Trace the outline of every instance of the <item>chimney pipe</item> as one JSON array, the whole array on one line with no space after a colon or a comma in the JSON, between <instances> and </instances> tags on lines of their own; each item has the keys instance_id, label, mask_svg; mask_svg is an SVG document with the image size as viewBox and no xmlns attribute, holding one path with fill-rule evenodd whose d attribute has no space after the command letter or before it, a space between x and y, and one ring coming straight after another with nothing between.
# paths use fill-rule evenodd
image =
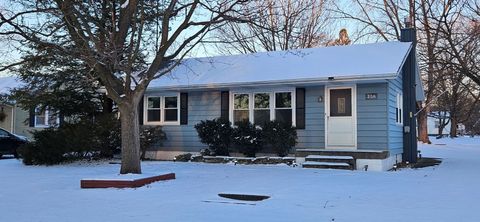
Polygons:
<instances>
[{"instance_id":1,"label":"chimney pipe","mask_svg":"<svg viewBox=\"0 0 480 222\"><path fill-rule=\"evenodd\" d=\"M405 28L401 29L401 35L400 42L412 42L412 47L402 68L403 108L404 131L403 138L403 161L408 161L412 163L417 163L417 148L416 125L416 118L414 114L416 113L416 105L415 84L417 72L416 51L416 30L412 26L412 22L408 16L405 20Z\"/></svg>"},{"instance_id":2,"label":"chimney pipe","mask_svg":"<svg viewBox=\"0 0 480 222\"><path fill-rule=\"evenodd\" d=\"M404 18L405 28L412 28L412 22L410 16L408 16Z\"/></svg>"}]
</instances>

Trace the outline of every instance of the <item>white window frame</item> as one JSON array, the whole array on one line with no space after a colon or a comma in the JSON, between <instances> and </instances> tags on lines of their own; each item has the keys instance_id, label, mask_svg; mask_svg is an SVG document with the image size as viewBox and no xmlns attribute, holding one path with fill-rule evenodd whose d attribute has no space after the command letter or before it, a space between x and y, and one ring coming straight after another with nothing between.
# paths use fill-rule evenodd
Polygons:
<instances>
[{"instance_id":1,"label":"white window frame","mask_svg":"<svg viewBox=\"0 0 480 222\"><path fill-rule=\"evenodd\" d=\"M278 109L280 110L283 109L287 110L288 109L292 109L292 125L295 126L296 126L296 97L295 90L292 91L288 90L281 90L279 91L275 91L273 94L273 112L275 120L276 118L276 112L274 112ZM291 93L291 106L290 108L277 108L276 105L276 94L279 93Z\"/></svg>"},{"instance_id":2,"label":"white window frame","mask_svg":"<svg viewBox=\"0 0 480 222\"><path fill-rule=\"evenodd\" d=\"M55 124L53 125L51 125L49 124L50 114L51 116L50 112L55 112L46 107L43 111L45 115L44 116L44 123L46 124L41 124L37 123L37 114L40 111L38 107L35 108L34 123L34 128L46 128L54 126L58 126L60 122L60 119L58 115L57 116L56 120L55 118Z\"/></svg>"},{"instance_id":3,"label":"white window frame","mask_svg":"<svg viewBox=\"0 0 480 222\"><path fill-rule=\"evenodd\" d=\"M143 108L144 106L143 115L144 125L180 125L180 93L176 93L174 94L170 94L152 95L144 96L144 101ZM148 98L150 98L153 97L160 98L160 109L156 108L153 109L157 110L160 110L160 121L148 121ZM165 121L165 110L170 110L172 109L176 109L177 111L177 121ZM165 108L165 97L176 97L177 99L177 107L175 108Z\"/></svg>"},{"instance_id":4,"label":"white window frame","mask_svg":"<svg viewBox=\"0 0 480 222\"><path fill-rule=\"evenodd\" d=\"M252 105L252 98L251 93L240 92L236 92L231 94L231 104L232 109L231 113L230 122L232 122L233 125L235 125L234 120L234 111L248 111L248 116L249 122L252 122L252 115L253 117L252 110L253 112ZM235 95L248 95L248 108L246 109L235 109L235 106L234 101Z\"/></svg>"},{"instance_id":5,"label":"white window frame","mask_svg":"<svg viewBox=\"0 0 480 222\"><path fill-rule=\"evenodd\" d=\"M271 92L267 92L255 92L251 93L252 102L252 106L251 123L254 124L255 112L255 110L269 110L270 112L270 121L273 121L274 119L274 111L272 102L274 102L274 97L273 99L274 94ZM269 96L269 107L267 108L255 108L255 95L258 94L268 94Z\"/></svg>"},{"instance_id":6,"label":"white window frame","mask_svg":"<svg viewBox=\"0 0 480 222\"><path fill-rule=\"evenodd\" d=\"M275 100L275 93L291 93L291 108L278 108L281 109L292 109L292 126L296 127L296 92L295 88L289 88L285 89L275 89L258 91L256 90L238 90L230 91L229 109L229 119L233 126L235 126L233 114L234 102L234 95L241 94L249 94L249 122L254 124L254 110L255 112L254 103L254 94L269 94L270 99L269 103L270 115L270 119L271 121L275 120L275 111L276 107Z\"/></svg>"},{"instance_id":7,"label":"white window frame","mask_svg":"<svg viewBox=\"0 0 480 222\"><path fill-rule=\"evenodd\" d=\"M397 125L403 125L403 111L404 113L403 106L403 95L401 93L397 93L396 96L396 116L395 121Z\"/></svg>"}]
</instances>

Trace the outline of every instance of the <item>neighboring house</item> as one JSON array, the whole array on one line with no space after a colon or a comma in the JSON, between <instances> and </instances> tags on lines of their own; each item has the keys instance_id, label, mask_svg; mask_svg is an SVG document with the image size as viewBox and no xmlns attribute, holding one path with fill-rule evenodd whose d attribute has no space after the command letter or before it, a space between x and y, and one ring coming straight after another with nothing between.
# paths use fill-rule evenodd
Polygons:
<instances>
[{"instance_id":1,"label":"neighboring house","mask_svg":"<svg viewBox=\"0 0 480 222\"><path fill-rule=\"evenodd\" d=\"M168 139L160 146L155 147L147 155L154 159L172 159L176 155L186 152L195 153L207 147L199 141L194 125L203 120L223 117L228 119L233 123L243 120L248 120L253 123L261 122L265 120L278 120L290 123L298 129L298 143L293 153L300 160L308 154L331 155L350 155L355 158L357 170L367 166L374 170L386 170L402 160L402 154L416 155L416 142L414 147L404 145L404 136L410 132L410 127L404 127L404 119L414 115L415 110L404 112L404 104L412 104L413 100L422 101L424 97L416 59L407 59L414 48L412 42L388 42L371 44L326 47L296 50L258 53L242 55L186 59L166 76L152 81L145 93L141 115L141 122L146 125L162 125ZM417 93L416 98L404 95L407 86ZM410 81L401 81L408 77Z\"/></svg>"},{"instance_id":2,"label":"neighboring house","mask_svg":"<svg viewBox=\"0 0 480 222\"><path fill-rule=\"evenodd\" d=\"M427 117L427 123L428 135L431 136L440 136L440 132L439 132L441 124L445 125L442 131L442 136L447 136L450 134L450 130L451 126L449 118L450 115L449 112L444 111L446 112L431 112Z\"/></svg>"},{"instance_id":3,"label":"neighboring house","mask_svg":"<svg viewBox=\"0 0 480 222\"><path fill-rule=\"evenodd\" d=\"M427 118L428 135L433 136L440 136L440 128L441 124L445 125L442 131L441 135L444 136L450 136L451 126L449 118L450 118L450 113L447 111L441 111L437 112L430 112ZM456 129L457 127L457 132L459 135L463 135L467 133L466 132L465 125L462 123L458 123Z\"/></svg>"},{"instance_id":4,"label":"neighboring house","mask_svg":"<svg viewBox=\"0 0 480 222\"><path fill-rule=\"evenodd\" d=\"M59 119L48 110L41 112L38 110L32 110L30 111L22 109L15 101L1 102L0 100L0 112L6 113L6 115L3 121L0 121L0 127L12 133L13 133L31 138L31 133L32 131L56 125L59 123ZM0 77L0 94L6 95L10 94L12 89L19 87L23 84L14 77Z\"/></svg>"}]
</instances>

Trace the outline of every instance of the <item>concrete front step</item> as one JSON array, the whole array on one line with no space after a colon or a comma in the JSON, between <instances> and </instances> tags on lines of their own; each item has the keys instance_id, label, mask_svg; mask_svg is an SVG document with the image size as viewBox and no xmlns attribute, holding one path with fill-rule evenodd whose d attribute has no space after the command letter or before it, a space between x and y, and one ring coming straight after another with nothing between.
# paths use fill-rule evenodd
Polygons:
<instances>
[{"instance_id":1,"label":"concrete front step","mask_svg":"<svg viewBox=\"0 0 480 222\"><path fill-rule=\"evenodd\" d=\"M305 157L305 163L304 161L303 166L304 168L308 168L339 169L348 169L352 170L355 169L355 161L354 157L350 156L345 156L325 155L309 155Z\"/></svg>"},{"instance_id":2,"label":"concrete front step","mask_svg":"<svg viewBox=\"0 0 480 222\"><path fill-rule=\"evenodd\" d=\"M384 159L388 157L389 155L388 151L368 150L334 150L328 149L330 150L324 149L296 149L295 154L296 157L306 157L310 155L331 156L350 156L355 158L353 159Z\"/></svg>"},{"instance_id":3,"label":"concrete front step","mask_svg":"<svg viewBox=\"0 0 480 222\"><path fill-rule=\"evenodd\" d=\"M340 169L353 170L353 166L347 163L331 162L324 162L310 161L306 161L308 162L304 162L302 165L303 168L310 168L329 169Z\"/></svg>"},{"instance_id":4,"label":"concrete front step","mask_svg":"<svg viewBox=\"0 0 480 222\"><path fill-rule=\"evenodd\" d=\"M354 163L354 158L351 156L333 156L315 155L309 155L305 157L305 161L309 161L328 162L344 162L352 164Z\"/></svg>"}]
</instances>

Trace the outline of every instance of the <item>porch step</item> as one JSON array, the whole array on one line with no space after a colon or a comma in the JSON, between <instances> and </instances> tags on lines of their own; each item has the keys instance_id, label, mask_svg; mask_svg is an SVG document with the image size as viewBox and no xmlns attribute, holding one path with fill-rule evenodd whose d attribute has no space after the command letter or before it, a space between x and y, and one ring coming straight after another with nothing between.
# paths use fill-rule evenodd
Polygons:
<instances>
[{"instance_id":1,"label":"porch step","mask_svg":"<svg viewBox=\"0 0 480 222\"><path fill-rule=\"evenodd\" d=\"M318 161L329 160L324 162L342 162L352 160L354 160L355 159L351 156L340 156L318 155L309 155L305 157L306 162L307 161Z\"/></svg>"},{"instance_id":2,"label":"porch step","mask_svg":"<svg viewBox=\"0 0 480 222\"><path fill-rule=\"evenodd\" d=\"M304 162L302 165L303 168L311 168L330 169L341 169L352 170L352 166L351 165L347 163L329 162L324 162L310 161L306 161L308 162Z\"/></svg>"},{"instance_id":3,"label":"porch step","mask_svg":"<svg viewBox=\"0 0 480 222\"><path fill-rule=\"evenodd\" d=\"M334 169L347 169L351 170L355 169L355 160L353 156L345 156L325 155L309 155L305 157L305 161L302 165L302 167L307 168L313 168Z\"/></svg>"},{"instance_id":4,"label":"porch step","mask_svg":"<svg viewBox=\"0 0 480 222\"><path fill-rule=\"evenodd\" d=\"M354 158L355 159L384 159L388 157L389 155L388 151L384 150L345 150L313 149L296 149L295 152L295 156L298 157L306 157L310 155L331 156L350 156Z\"/></svg>"}]
</instances>

